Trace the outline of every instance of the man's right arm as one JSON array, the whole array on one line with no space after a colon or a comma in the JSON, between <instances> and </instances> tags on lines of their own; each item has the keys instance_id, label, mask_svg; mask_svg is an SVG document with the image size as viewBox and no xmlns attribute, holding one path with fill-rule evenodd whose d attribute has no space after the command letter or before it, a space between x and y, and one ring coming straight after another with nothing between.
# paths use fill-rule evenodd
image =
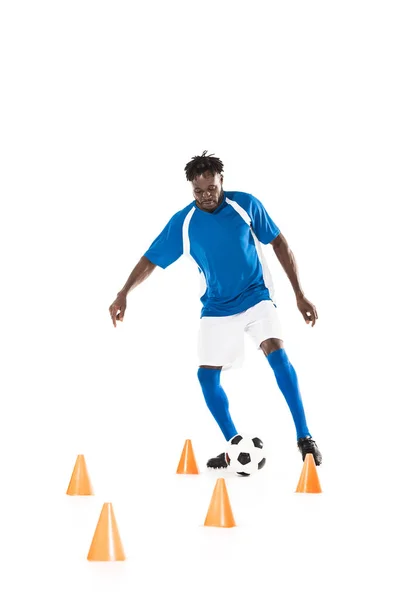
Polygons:
<instances>
[{"instance_id":1,"label":"man's right arm","mask_svg":"<svg viewBox=\"0 0 400 600\"><path fill-rule=\"evenodd\" d=\"M122 294L127 296L127 294L141 283L147 279L157 266L153 263L146 257L142 256L138 263L134 268L125 284L118 294Z\"/></svg>"},{"instance_id":2,"label":"man's right arm","mask_svg":"<svg viewBox=\"0 0 400 600\"><path fill-rule=\"evenodd\" d=\"M114 326L116 326L116 321L122 321L126 308L126 301L128 293L149 277L154 270L156 266L165 269L179 258L183 252L183 248L182 227L186 212L181 211L173 216L161 232L153 242L134 268L125 284L118 294L116 299L109 309Z\"/></svg>"}]
</instances>

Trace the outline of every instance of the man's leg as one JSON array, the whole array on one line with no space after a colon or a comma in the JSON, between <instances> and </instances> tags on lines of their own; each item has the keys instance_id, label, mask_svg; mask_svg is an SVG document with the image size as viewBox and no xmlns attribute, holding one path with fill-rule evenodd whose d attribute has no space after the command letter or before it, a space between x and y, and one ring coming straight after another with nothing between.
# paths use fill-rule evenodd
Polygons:
<instances>
[{"instance_id":1,"label":"man's leg","mask_svg":"<svg viewBox=\"0 0 400 600\"><path fill-rule=\"evenodd\" d=\"M240 363L244 352L244 326L241 320L237 315L218 317L201 317L198 344L198 377L207 406L217 423L226 441L235 436L237 431L230 414L228 399L221 385L220 381L222 368L232 368ZM214 468L226 467L225 452L218 456L209 460L207 466Z\"/></svg>"},{"instance_id":2,"label":"man's leg","mask_svg":"<svg viewBox=\"0 0 400 600\"><path fill-rule=\"evenodd\" d=\"M198 378L201 385L206 404L221 430L227 442L238 433L232 419L229 410L229 404L227 396L220 383L221 371L222 367L217 367L201 365L198 370ZM209 460L207 466L213 468L224 468L227 466L224 452L216 457Z\"/></svg>"},{"instance_id":3,"label":"man's leg","mask_svg":"<svg viewBox=\"0 0 400 600\"><path fill-rule=\"evenodd\" d=\"M296 372L287 355L282 340L275 338L270 338L263 341L260 346L273 370L278 386L286 400L292 416L296 429L298 446L304 460L306 453L312 453L317 465L322 462L322 457L315 442L312 438L307 425L304 409Z\"/></svg>"},{"instance_id":4,"label":"man's leg","mask_svg":"<svg viewBox=\"0 0 400 600\"><path fill-rule=\"evenodd\" d=\"M226 440L228 441L237 434L237 431L231 417L229 410L229 403L225 392L220 383L221 371L222 367L214 367L201 365L198 370L198 377L206 403L209 409L221 430Z\"/></svg>"},{"instance_id":5,"label":"man's leg","mask_svg":"<svg viewBox=\"0 0 400 600\"><path fill-rule=\"evenodd\" d=\"M300 438L311 436L307 424L296 372L289 360L285 350L283 341L275 338L264 340L260 345L272 368L278 385L282 393L285 398L292 415L296 429L297 437Z\"/></svg>"}]
</instances>

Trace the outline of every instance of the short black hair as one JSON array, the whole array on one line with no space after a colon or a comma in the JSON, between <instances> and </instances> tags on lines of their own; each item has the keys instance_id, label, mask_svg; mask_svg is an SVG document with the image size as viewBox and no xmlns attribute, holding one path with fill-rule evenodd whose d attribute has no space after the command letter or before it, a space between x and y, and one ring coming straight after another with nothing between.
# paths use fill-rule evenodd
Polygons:
<instances>
[{"instance_id":1,"label":"short black hair","mask_svg":"<svg viewBox=\"0 0 400 600\"><path fill-rule=\"evenodd\" d=\"M215 173L222 174L224 166L221 160L212 154L206 156L207 151L204 151L202 155L193 157L191 161L186 164L185 169L186 177L188 181L191 181L208 170L213 175L217 174Z\"/></svg>"}]
</instances>

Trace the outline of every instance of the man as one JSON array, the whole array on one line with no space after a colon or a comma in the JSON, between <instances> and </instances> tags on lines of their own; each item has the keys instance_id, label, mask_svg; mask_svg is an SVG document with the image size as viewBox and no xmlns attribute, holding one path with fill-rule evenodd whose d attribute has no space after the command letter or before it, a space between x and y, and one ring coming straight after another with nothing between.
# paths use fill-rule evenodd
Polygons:
<instances>
[{"instance_id":1,"label":"man","mask_svg":"<svg viewBox=\"0 0 400 600\"><path fill-rule=\"evenodd\" d=\"M271 244L293 288L298 307L306 323L314 326L318 317L316 309L306 298L300 284L295 258L286 240L260 201L250 193L223 191L223 164L220 159L205 153L195 157L185 166L186 179L191 182L194 201L174 215L134 268L126 283L109 309L114 326L125 317L127 294L149 276L157 266L165 269L183 255L194 261L200 274L202 305L198 345L199 360L198 377L206 403L227 442L238 433L230 415L228 399L220 383L221 371L242 364L244 345L244 332L248 333L257 347L262 350L274 372L277 383L290 409L296 430L298 448L304 460L307 453L312 453L316 464L321 465L322 456L308 429L296 373L285 351L279 318L275 304L272 280L260 244ZM226 468L225 452L207 462L209 468Z\"/></svg>"}]
</instances>

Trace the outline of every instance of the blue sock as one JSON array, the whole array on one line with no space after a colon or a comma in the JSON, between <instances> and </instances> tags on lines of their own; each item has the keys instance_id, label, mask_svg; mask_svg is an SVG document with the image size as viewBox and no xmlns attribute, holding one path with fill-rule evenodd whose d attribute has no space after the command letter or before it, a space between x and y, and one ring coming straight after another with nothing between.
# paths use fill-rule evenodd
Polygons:
<instances>
[{"instance_id":1,"label":"blue sock","mask_svg":"<svg viewBox=\"0 0 400 600\"><path fill-rule=\"evenodd\" d=\"M227 441L238 433L232 421L229 411L229 406L228 399L220 383L221 370L217 369L208 369L199 367L198 372L198 378L202 388L203 393L207 406L215 419Z\"/></svg>"},{"instance_id":2,"label":"blue sock","mask_svg":"<svg viewBox=\"0 0 400 600\"><path fill-rule=\"evenodd\" d=\"M279 349L269 354L267 358L273 370L279 387L282 393L285 398L292 415L296 429L297 439L311 435L308 429L297 377L295 370L290 362L284 349Z\"/></svg>"}]
</instances>

